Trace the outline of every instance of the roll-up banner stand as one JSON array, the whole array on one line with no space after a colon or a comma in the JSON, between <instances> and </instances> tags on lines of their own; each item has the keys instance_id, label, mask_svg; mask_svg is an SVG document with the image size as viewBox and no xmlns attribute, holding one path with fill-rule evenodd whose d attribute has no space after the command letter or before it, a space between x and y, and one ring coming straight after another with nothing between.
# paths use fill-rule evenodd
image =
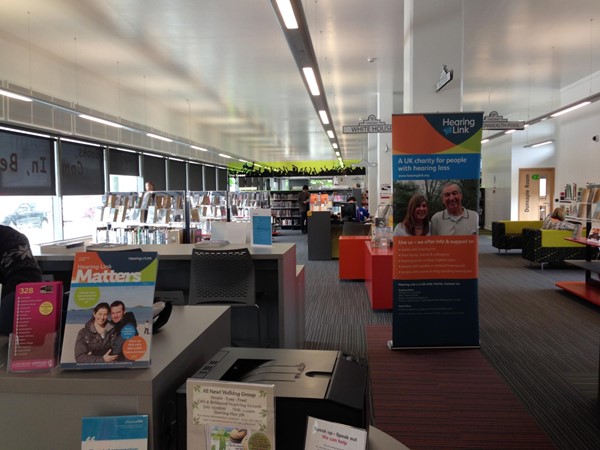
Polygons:
<instances>
[{"instance_id":1,"label":"roll-up banner stand","mask_svg":"<svg viewBox=\"0 0 600 450\"><path fill-rule=\"evenodd\" d=\"M395 114L392 119L392 135L395 226L393 252L393 315L392 338L388 345L393 349L456 347L479 347L478 296L478 206L483 112L471 113Z\"/></svg>"}]
</instances>

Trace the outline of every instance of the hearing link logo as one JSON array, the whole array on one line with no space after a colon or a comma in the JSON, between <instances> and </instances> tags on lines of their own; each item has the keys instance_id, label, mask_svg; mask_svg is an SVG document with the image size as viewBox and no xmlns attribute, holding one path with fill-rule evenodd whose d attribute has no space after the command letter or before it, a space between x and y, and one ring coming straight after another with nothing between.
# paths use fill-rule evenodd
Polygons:
<instances>
[{"instance_id":1,"label":"hearing link logo","mask_svg":"<svg viewBox=\"0 0 600 450\"><path fill-rule=\"evenodd\" d=\"M468 119L464 118L460 119L454 119L444 118L442 122L443 127L442 130L445 136L463 134L470 134L471 130L475 125L475 119Z\"/></svg>"}]
</instances>

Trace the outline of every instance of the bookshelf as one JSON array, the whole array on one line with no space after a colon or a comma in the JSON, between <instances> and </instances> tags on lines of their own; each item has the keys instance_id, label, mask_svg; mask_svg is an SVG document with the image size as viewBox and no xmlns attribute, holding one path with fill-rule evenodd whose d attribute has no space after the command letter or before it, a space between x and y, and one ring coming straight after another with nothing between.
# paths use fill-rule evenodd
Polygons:
<instances>
[{"instance_id":1,"label":"bookshelf","mask_svg":"<svg viewBox=\"0 0 600 450\"><path fill-rule=\"evenodd\" d=\"M271 191L271 207L274 226L284 229L301 229L301 220L300 209L298 203L298 198L299 190ZM337 206L341 203L346 202L349 197L356 196L352 189L321 189L309 191L310 199L310 210L315 211L330 211L335 212Z\"/></svg>"},{"instance_id":2,"label":"bookshelf","mask_svg":"<svg viewBox=\"0 0 600 450\"><path fill-rule=\"evenodd\" d=\"M186 199L184 191L154 191L141 193L133 192L108 192L104 197L101 221L96 230L96 242L101 243L134 244L156 244L179 243L184 242L184 231L187 227L186 214Z\"/></svg>"},{"instance_id":3,"label":"bookshelf","mask_svg":"<svg viewBox=\"0 0 600 450\"><path fill-rule=\"evenodd\" d=\"M250 210L260 208L270 208L270 191L242 191L240 192L228 192L228 200L230 215L230 220L233 222L250 222Z\"/></svg>"},{"instance_id":4,"label":"bookshelf","mask_svg":"<svg viewBox=\"0 0 600 450\"><path fill-rule=\"evenodd\" d=\"M567 260L566 262L577 267L582 268L585 272L585 280L580 282L557 282L556 286L589 302L600 305L600 260L598 260L598 253L600 245L598 235L600 232L600 184L590 184L577 193L578 200L571 211L569 220L575 221L579 221L585 229L584 237L574 237L568 240L587 246L586 256L585 260Z\"/></svg>"},{"instance_id":5,"label":"bookshelf","mask_svg":"<svg viewBox=\"0 0 600 450\"><path fill-rule=\"evenodd\" d=\"M190 242L196 242L210 238L212 225L216 221L227 221L227 191L190 191L188 194L189 224Z\"/></svg>"}]
</instances>

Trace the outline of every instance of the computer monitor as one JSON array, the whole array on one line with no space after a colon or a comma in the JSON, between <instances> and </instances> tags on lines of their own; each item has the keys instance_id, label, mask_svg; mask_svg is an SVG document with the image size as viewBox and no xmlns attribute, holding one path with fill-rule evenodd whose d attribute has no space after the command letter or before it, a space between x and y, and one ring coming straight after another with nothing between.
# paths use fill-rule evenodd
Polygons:
<instances>
[{"instance_id":1,"label":"computer monitor","mask_svg":"<svg viewBox=\"0 0 600 450\"><path fill-rule=\"evenodd\" d=\"M356 203L354 202L345 202L340 204L341 210L341 216L342 220L355 220L356 218Z\"/></svg>"}]
</instances>

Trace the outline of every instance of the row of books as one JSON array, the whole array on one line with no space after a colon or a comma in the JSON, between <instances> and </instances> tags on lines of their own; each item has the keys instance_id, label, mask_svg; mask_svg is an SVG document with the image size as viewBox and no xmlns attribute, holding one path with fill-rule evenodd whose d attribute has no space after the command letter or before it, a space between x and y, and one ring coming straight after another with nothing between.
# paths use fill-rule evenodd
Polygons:
<instances>
[{"instance_id":1,"label":"row of books","mask_svg":"<svg viewBox=\"0 0 600 450\"><path fill-rule=\"evenodd\" d=\"M139 194L137 192L125 193L108 193L105 198L104 207L118 208L119 207L147 209L150 206L155 206L159 208L167 208L182 209L184 204L184 192L179 192L175 193L167 191L163 192L146 192Z\"/></svg>"},{"instance_id":2,"label":"row of books","mask_svg":"<svg viewBox=\"0 0 600 450\"><path fill-rule=\"evenodd\" d=\"M570 215L583 219L600 220L600 202L598 203L580 203L576 206L572 207Z\"/></svg>"},{"instance_id":3,"label":"row of books","mask_svg":"<svg viewBox=\"0 0 600 450\"><path fill-rule=\"evenodd\" d=\"M594 204L600 202L600 187L587 187L582 190L580 198L580 203L587 204Z\"/></svg>"},{"instance_id":4,"label":"row of books","mask_svg":"<svg viewBox=\"0 0 600 450\"><path fill-rule=\"evenodd\" d=\"M223 193L215 192L208 192L204 193L200 193L190 194L189 198L191 207L206 206L210 205L215 206L226 206L226 198Z\"/></svg>"},{"instance_id":5,"label":"row of books","mask_svg":"<svg viewBox=\"0 0 600 450\"><path fill-rule=\"evenodd\" d=\"M225 206L199 206L201 207L190 208L190 220L193 222L199 222L202 218L223 219L227 219L227 211Z\"/></svg>"},{"instance_id":6,"label":"row of books","mask_svg":"<svg viewBox=\"0 0 600 450\"><path fill-rule=\"evenodd\" d=\"M146 209L138 208L129 208L125 206L113 207L107 206L103 208L101 219L102 222L125 222L137 224L143 223L150 224L159 224L184 223L184 209L162 208L152 205Z\"/></svg>"},{"instance_id":7,"label":"row of books","mask_svg":"<svg viewBox=\"0 0 600 450\"><path fill-rule=\"evenodd\" d=\"M184 230L181 228L159 227L161 228L130 227L126 228L103 228L97 229L96 238L96 242L101 243L110 243L128 245L151 244L178 244L183 242L183 234Z\"/></svg>"}]
</instances>

